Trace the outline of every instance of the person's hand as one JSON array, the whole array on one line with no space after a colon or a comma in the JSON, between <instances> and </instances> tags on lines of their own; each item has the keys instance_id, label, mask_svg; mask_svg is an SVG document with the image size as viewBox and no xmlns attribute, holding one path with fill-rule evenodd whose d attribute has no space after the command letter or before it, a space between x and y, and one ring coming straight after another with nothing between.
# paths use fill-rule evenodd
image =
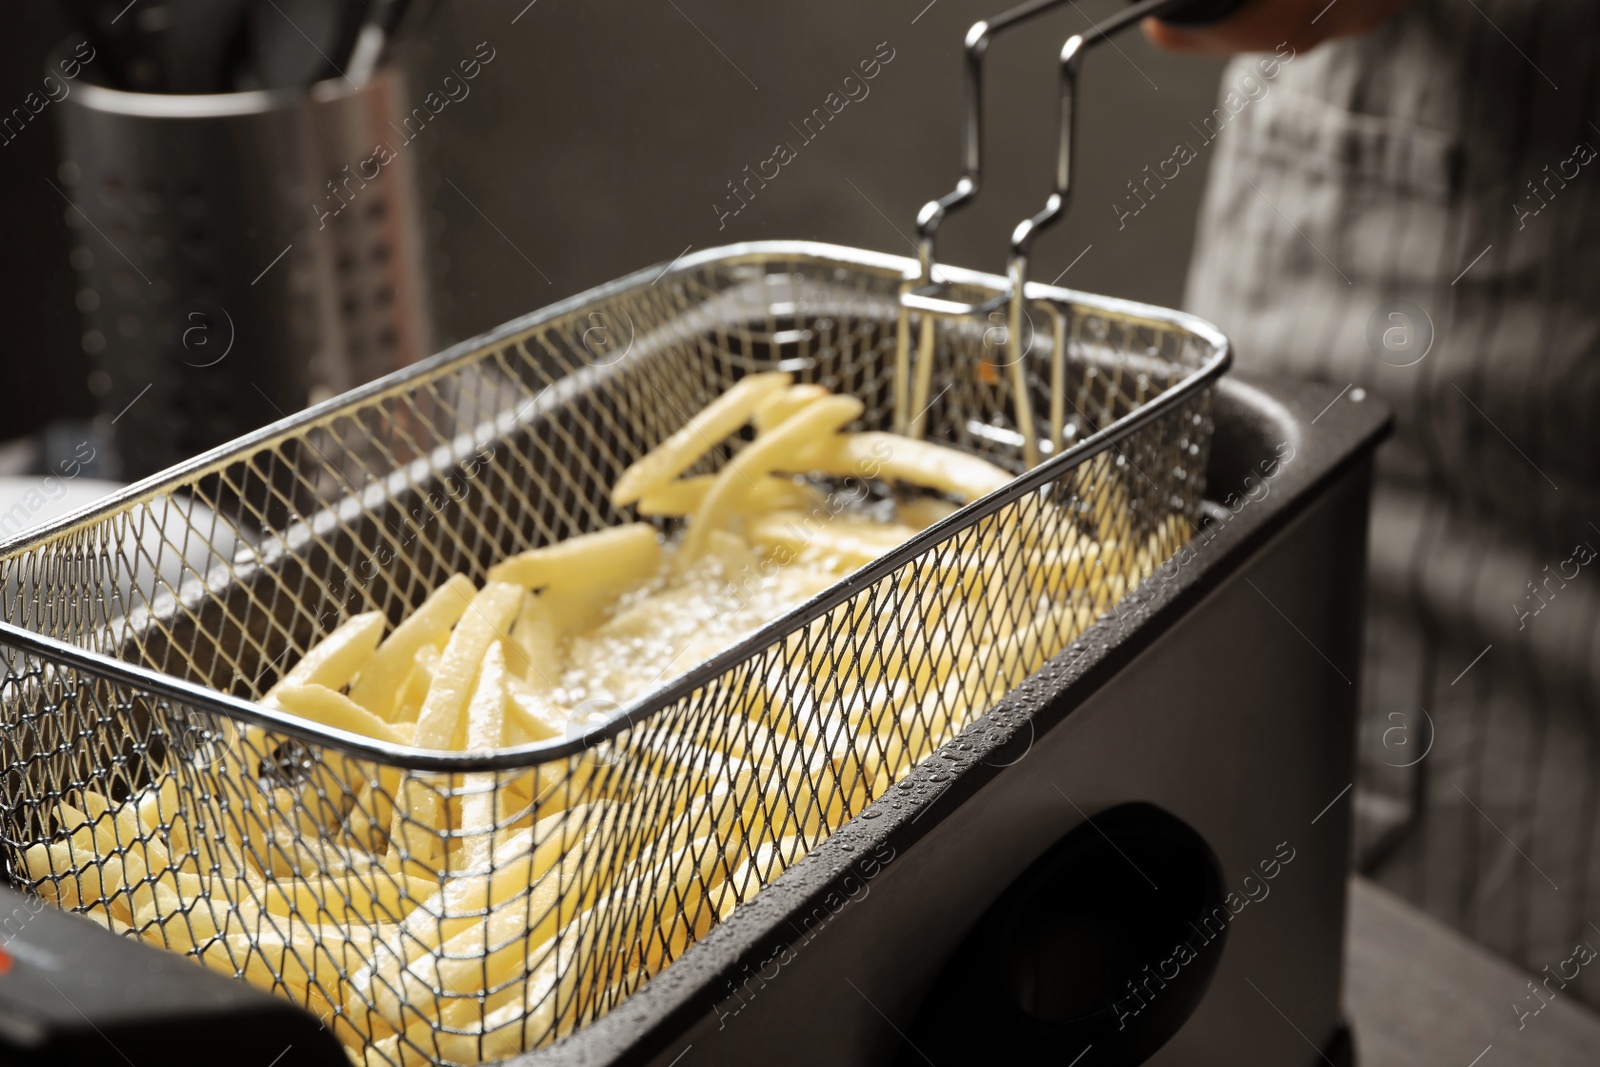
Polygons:
<instances>
[{"instance_id":1,"label":"person's hand","mask_svg":"<svg viewBox=\"0 0 1600 1067\"><path fill-rule=\"evenodd\" d=\"M1141 28L1154 45L1171 51L1221 53L1271 51L1286 42L1296 52L1304 51L1330 38L1360 34L1377 27L1410 2L1408 0L1249 0L1236 14L1217 24L1194 27L1179 27L1153 19L1145 19Z\"/></svg>"}]
</instances>

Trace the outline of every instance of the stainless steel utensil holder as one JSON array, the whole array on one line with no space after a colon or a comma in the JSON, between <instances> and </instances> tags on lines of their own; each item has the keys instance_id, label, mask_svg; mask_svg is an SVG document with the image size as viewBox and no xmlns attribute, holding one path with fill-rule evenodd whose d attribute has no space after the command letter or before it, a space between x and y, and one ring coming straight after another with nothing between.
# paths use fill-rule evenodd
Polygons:
<instances>
[{"instance_id":1,"label":"stainless steel utensil holder","mask_svg":"<svg viewBox=\"0 0 1600 1067\"><path fill-rule=\"evenodd\" d=\"M130 93L84 82L62 105L62 186L75 239L72 257L82 286L77 301L85 319L83 342L96 368L90 380L128 479L148 475L429 354L433 343L414 170L415 150L406 148L407 93L400 72L386 68L360 88L342 79L325 80L306 91L264 91L188 96Z\"/></svg>"}]
</instances>

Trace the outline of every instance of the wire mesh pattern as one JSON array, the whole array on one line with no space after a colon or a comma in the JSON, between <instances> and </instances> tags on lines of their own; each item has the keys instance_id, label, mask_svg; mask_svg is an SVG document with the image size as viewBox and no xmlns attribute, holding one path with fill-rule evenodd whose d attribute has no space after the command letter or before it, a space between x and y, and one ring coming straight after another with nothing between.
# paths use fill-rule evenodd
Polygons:
<instances>
[{"instance_id":1,"label":"wire mesh pattern","mask_svg":"<svg viewBox=\"0 0 1600 1067\"><path fill-rule=\"evenodd\" d=\"M56 904L282 993L316 1012L361 1062L471 1064L553 1041L603 1014L961 731L1082 632L1183 544L1198 518L1210 432L1208 383L1226 366L1226 342L1179 315L1044 288L1032 303L1055 325L1034 337L1024 358L1047 461L1012 487L965 508L802 608L568 741L445 761L383 742L362 742L255 707L288 666L345 618L376 609L395 623L456 572L481 582L504 556L638 518L608 500L616 475L746 373L777 368L865 402L858 430L892 426L896 292L906 261L824 246L785 244L702 254L661 277L623 280L188 465L86 517L51 529L0 557L8 620L0 759L8 877ZM1023 474L1003 342L986 324L940 321L927 435ZM952 271L992 293L1001 281ZM708 473L726 457L724 449L688 473ZM447 815L432 823L407 816L424 807Z\"/></svg>"}]
</instances>

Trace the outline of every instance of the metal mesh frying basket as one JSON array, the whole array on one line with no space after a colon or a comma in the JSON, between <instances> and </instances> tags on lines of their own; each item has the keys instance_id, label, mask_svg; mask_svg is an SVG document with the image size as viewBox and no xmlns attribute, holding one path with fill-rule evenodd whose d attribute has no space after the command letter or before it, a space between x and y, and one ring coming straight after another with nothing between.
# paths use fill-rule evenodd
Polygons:
<instances>
[{"instance_id":1,"label":"metal mesh frying basket","mask_svg":"<svg viewBox=\"0 0 1600 1067\"><path fill-rule=\"evenodd\" d=\"M361 1063L481 1063L551 1042L606 1012L962 730L983 730L983 713L1173 555L1198 518L1210 436L1209 386L1228 364L1227 342L1211 327L1182 314L1040 286L1028 287L1029 333L1020 345L985 321L938 319L925 433L1020 475L701 663L696 652L612 710L576 709L569 735L498 752L429 752L316 726L257 701L306 650L352 614L378 610L394 625L457 571L481 584L490 565L510 554L636 519L608 501L615 477L743 375L777 367L865 402L857 430L895 426L895 336L907 260L813 243L762 243L706 252L585 294L208 454L0 550L7 674L0 695L0 800L8 878L57 904L288 996L319 1014ZM1024 471L1013 381L1029 388L1042 462ZM1004 291L1004 279L942 267L954 290L978 303ZM736 611L749 589L731 589L713 612ZM1021 375L1003 366L1020 349Z\"/></svg>"}]
</instances>

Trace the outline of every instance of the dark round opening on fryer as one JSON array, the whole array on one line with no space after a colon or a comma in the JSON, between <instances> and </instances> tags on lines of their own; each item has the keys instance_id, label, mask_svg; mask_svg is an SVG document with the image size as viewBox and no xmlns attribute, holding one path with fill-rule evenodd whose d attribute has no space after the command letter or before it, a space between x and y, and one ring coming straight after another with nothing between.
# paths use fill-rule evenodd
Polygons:
<instances>
[{"instance_id":1,"label":"dark round opening on fryer","mask_svg":"<svg viewBox=\"0 0 1600 1067\"><path fill-rule=\"evenodd\" d=\"M1187 824L1152 804L1134 803L1107 809L1063 837L1022 874L976 923L948 963L920 1011L910 1036L914 1046L940 1048L959 1057L1020 1064L1066 1063L1088 1048L1078 1067L1141 1064L1177 1032L1201 1000L1224 946L1227 924L1214 916L1224 897L1218 862L1206 842ZM1182 963L1175 950L1181 943L1193 950Z\"/></svg>"},{"instance_id":2,"label":"dark round opening on fryer","mask_svg":"<svg viewBox=\"0 0 1600 1067\"><path fill-rule=\"evenodd\" d=\"M1003 982L1020 1009L1034 1019L1055 1022L1085 1017L1130 994L1125 984L1172 956L1176 943L1195 936L1188 923L1200 922L1216 885L1206 846L1190 828L1156 809L1128 806L1095 817L1094 824L1107 835L1082 836L1052 853L1015 887L1019 893L1004 924L999 957Z\"/></svg>"}]
</instances>

